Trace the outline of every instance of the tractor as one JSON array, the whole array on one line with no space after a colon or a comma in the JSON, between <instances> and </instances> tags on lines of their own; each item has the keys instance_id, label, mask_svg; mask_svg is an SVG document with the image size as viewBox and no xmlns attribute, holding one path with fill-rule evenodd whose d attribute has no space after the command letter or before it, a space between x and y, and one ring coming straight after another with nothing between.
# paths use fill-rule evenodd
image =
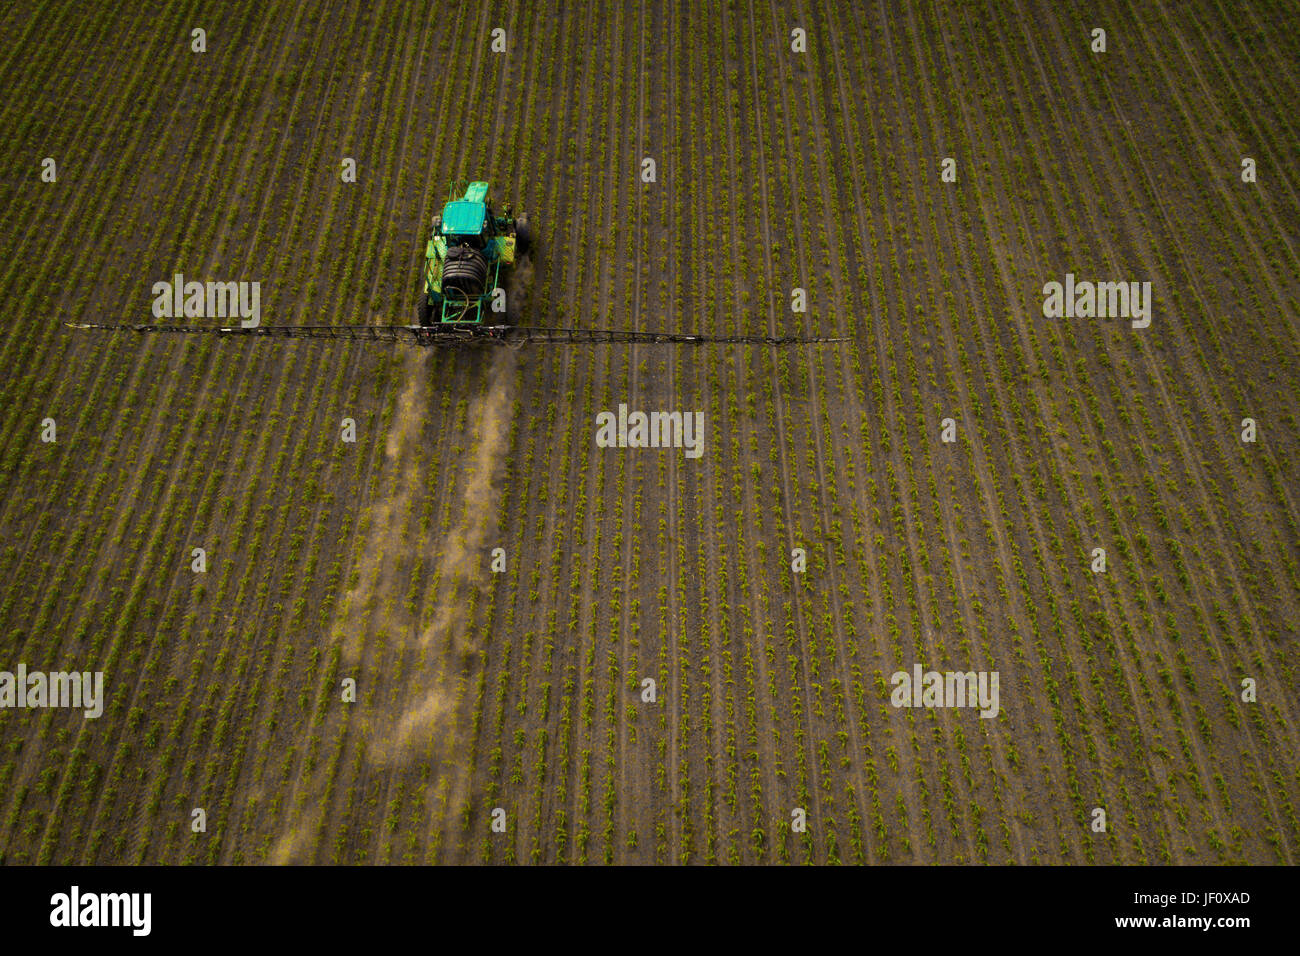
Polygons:
<instances>
[{"instance_id":1,"label":"tractor","mask_svg":"<svg viewBox=\"0 0 1300 956\"><path fill-rule=\"evenodd\" d=\"M696 344L723 343L780 346L811 343L848 341L846 337L722 331L709 334L631 329L558 328L519 323L519 303L504 293L503 281L530 251L530 232L525 215L513 215L509 204L496 216L489 200L487 181L453 183L441 213L434 217L418 286L417 324L276 325L226 326L67 322L71 328L172 334L335 339L371 342L410 342L423 346L458 347L482 343L517 347L527 343L572 345L591 344ZM500 313L503 298L506 313L499 321L487 322L488 312Z\"/></svg>"},{"instance_id":2,"label":"tractor","mask_svg":"<svg viewBox=\"0 0 1300 956\"><path fill-rule=\"evenodd\" d=\"M446 328L484 326L484 319L498 289L502 289L502 268L509 270L529 250L530 236L526 215L513 216L509 205L504 206L502 215L495 214L488 196L489 183L480 181L452 184L448 200L440 214L434 217L431 233L425 248L425 260L419 284L418 326ZM513 310L507 300L507 315L513 318Z\"/></svg>"}]
</instances>

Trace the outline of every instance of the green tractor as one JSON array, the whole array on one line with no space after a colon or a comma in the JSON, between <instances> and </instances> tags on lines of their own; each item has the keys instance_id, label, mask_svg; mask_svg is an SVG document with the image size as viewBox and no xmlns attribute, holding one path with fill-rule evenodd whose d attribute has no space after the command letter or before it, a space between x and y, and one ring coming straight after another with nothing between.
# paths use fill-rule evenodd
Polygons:
<instances>
[{"instance_id":1,"label":"green tractor","mask_svg":"<svg viewBox=\"0 0 1300 956\"><path fill-rule=\"evenodd\" d=\"M337 339L370 342L409 342L423 346L455 347L482 344L503 344L513 347L529 343L566 344L694 344L723 343L780 346L806 343L841 342L848 338L733 332L711 334L623 329L560 328L518 324L519 288L506 297L503 283L529 252L530 236L526 216L512 214L509 204L496 216L488 198L488 182L453 183L447 203L433 221L419 285L418 323L413 325L359 324L335 326L313 325L149 325L130 323L69 322L72 328L173 334ZM504 299L505 313L501 320L489 322L489 313L501 313Z\"/></svg>"},{"instance_id":2,"label":"green tractor","mask_svg":"<svg viewBox=\"0 0 1300 956\"><path fill-rule=\"evenodd\" d=\"M419 326L445 328L482 326L496 291L502 288L502 267L510 268L529 250L530 236L526 215L513 216L509 205L505 205L502 216L495 215L488 197L489 183L477 181L452 184L448 201L440 214L434 218L420 284Z\"/></svg>"}]
</instances>

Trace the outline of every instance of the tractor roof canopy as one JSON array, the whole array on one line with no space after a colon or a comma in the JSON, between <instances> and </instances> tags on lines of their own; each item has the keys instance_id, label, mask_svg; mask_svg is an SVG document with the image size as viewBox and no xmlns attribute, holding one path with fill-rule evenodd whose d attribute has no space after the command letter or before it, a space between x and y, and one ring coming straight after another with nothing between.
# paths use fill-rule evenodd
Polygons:
<instances>
[{"instance_id":1,"label":"tractor roof canopy","mask_svg":"<svg viewBox=\"0 0 1300 956\"><path fill-rule=\"evenodd\" d=\"M486 216L486 207L484 201L455 200L446 204L442 218L442 234L447 235L478 235L482 233Z\"/></svg>"}]
</instances>

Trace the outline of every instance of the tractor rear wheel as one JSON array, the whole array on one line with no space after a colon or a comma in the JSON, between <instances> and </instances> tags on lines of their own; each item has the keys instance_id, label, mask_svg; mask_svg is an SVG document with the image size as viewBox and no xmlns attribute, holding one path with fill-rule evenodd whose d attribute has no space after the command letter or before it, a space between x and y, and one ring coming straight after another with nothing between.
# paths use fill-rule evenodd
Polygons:
<instances>
[{"instance_id":1,"label":"tractor rear wheel","mask_svg":"<svg viewBox=\"0 0 1300 956\"><path fill-rule=\"evenodd\" d=\"M420 299L420 303L418 309L418 324L422 327L426 327L432 325L432 306L429 300L428 294L422 288Z\"/></svg>"},{"instance_id":2,"label":"tractor rear wheel","mask_svg":"<svg viewBox=\"0 0 1300 956\"><path fill-rule=\"evenodd\" d=\"M516 251L520 254L524 254L528 252L531 246L532 235L526 215L520 215L515 220L515 231Z\"/></svg>"}]
</instances>

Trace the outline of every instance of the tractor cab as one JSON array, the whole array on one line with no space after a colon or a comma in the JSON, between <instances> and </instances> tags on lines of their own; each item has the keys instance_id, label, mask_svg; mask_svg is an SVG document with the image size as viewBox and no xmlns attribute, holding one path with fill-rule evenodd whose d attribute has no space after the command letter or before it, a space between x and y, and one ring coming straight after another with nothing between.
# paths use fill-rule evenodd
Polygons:
<instances>
[{"instance_id":1,"label":"tractor cab","mask_svg":"<svg viewBox=\"0 0 1300 956\"><path fill-rule=\"evenodd\" d=\"M421 281L423 294L420 306L420 324L482 324L488 303L500 285L501 265L511 266L527 241L526 217L511 218L508 206L504 216L495 216L489 202L487 181L454 184L441 214L434 219L432 234L426 246L426 262Z\"/></svg>"},{"instance_id":2,"label":"tractor cab","mask_svg":"<svg viewBox=\"0 0 1300 956\"><path fill-rule=\"evenodd\" d=\"M449 201L445 206L441 218L440 234L450 240L482 239L487 223L487 207L485 201L474 201L466 199Z\"/></svg>"}]
</instances>

